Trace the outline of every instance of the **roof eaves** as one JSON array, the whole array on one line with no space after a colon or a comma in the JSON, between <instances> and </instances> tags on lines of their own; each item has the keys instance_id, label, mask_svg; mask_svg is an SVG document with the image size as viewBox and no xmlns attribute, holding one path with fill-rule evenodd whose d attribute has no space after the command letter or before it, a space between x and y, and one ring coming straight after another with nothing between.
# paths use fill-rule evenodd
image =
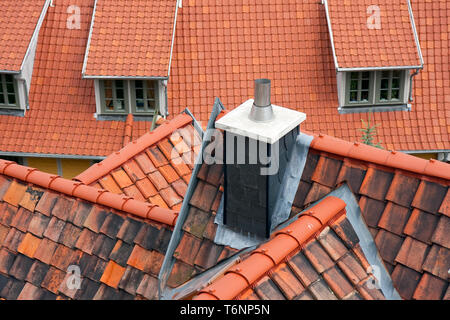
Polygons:
<instances>
[{"instance_id":1,"label":"roof eaves","mask_svg":"<svg viewBox=\"0 0 450 320\"><path fill-rule=\"evenodd\" d=\"M53 175L47 173L41 172L36 169L19 165L11 161L0 160L0 174L21 180L44 188L50 190L58 192L94 203L132 214L141 218L150 220L171 226L175 226L178 215L178 212L173 210L159 207L145 202L134 200L133 198L115 194L110 192L86 185L82 183L65 179L59 176Z\"/></svg>"},{"instance_id":2,"label":"roof eaves","mask_svg":"<svg viewBox=\"0 0 450 320\"><path fill-rule=\"evenodd\" d=\"M180 128L193 121L193 119L187 114L181 114L160 126L154 130L146 133L138 139L131 142L119 151L114 153L101 162L94 165L73 179L74 180L82 182L87 185L99 179L147 148L161 140Z\"/></svg>"}]
</instances>

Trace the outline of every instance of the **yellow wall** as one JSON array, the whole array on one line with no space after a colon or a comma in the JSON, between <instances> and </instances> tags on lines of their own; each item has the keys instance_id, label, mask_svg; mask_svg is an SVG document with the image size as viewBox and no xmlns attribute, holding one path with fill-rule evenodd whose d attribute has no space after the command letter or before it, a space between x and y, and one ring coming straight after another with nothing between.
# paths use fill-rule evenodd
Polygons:
<instances>
[{"instance_id":1,"label":"yellow wall","mask_svg":"<svg viewBox=\"0 0 450 320\"><path fill-rule=\"evenodd\" d=\"M58 166L60 166L59 172L62 172L62 177L70 180L90 167L92 163L91 160L67 159L62 159L48 158L27 158L26 161L27 166L38 169L40 171L41 171L57 175L58 173Z\"/></svg>"}]
</instances>

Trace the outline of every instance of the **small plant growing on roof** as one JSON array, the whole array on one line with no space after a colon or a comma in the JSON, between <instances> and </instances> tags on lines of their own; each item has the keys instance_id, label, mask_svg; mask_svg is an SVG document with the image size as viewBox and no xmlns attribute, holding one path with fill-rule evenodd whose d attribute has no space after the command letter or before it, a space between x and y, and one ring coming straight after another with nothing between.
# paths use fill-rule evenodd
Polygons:
<instances>
[{"instance_id":1,"label":"small plant growing on roof","mask_svg":"<svg viewBox=\"0 0 450 320\"><path fill-rule=\"evenodd\" d=\"M378 148L383 149L381 142L379 142L375 143L376 129L377 125L379 124L371 124L371 117L372 113L369 113L368 120L366 123L362 118L361 120L363 125L363 129L357 129L363 133L361 138L362 142L368 145Z\"/></svg>"}]
</instances>

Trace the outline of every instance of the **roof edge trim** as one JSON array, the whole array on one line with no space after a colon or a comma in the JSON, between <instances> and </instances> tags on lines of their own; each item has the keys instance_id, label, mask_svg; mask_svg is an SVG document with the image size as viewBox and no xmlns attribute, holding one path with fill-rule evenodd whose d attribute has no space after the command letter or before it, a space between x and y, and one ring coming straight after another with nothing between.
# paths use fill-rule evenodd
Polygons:
<instances>
[{"instance_id":1,"label":"roof edge trim","mask_svg":"<svg viewBox=\"0 0 450 320\"><path fill-rule=\"evenodd\" d=\"M91 22L89 34L87 43L86 48L83 64L82 71L82 76L84 79L85 75L85 74L87 63L90 47L92 36L93 29L95 20L95 16L97 7L97 4L98 0L95 0L93 9Z\"/></svg>"},{"instance_id":2,"label":"roof edge trim","mask_svg":"<svg viewBox=\"0 0 450 320\"><path fill-rule=\"evenodd\" d=\"M170 78L167 76L101 76L91 75L87 75L83 73L82 75L83 79L122 79L127 80L125 79L141 80L139 79L146 80L167 80Z\"/></svg>"},{"instance_id":3,"label":"roof edge trim","mask_svg":"<svg viewBox=\"0 0 450 320\"><path fill-rule=\"evenodd\" d=\"M414 18L412 7L410 0L407 0L408 9L410 20L412 26L415 42L418 52L420 61L421 63L421 69L423 68L424 62L422 53L419 40L417 31Z\"/></svg>"},{"instance_id":4,"label":"roof edge trim","mask_svg":"<svg viewBox=\"0 0 450 320\"><path fill-rule=\"evenodd\" d=\"M333 34L330 17L329 12L328 4L327 0L322 0L322 5L324 5L328 29L330 38L332 51L333 55L333 58L336 70L339 71L339 67L335 50L335 47Z\"/></svg>"},{"instance_id":5,"label":"roof edge trim","mask_svg":"<svg viewBox=\"0 0 450 320\"><path fill-rule=\"evenodd\" d=\"M340 72L359 71L370 71L389 70L399 70L418 69L423 69L423 64L419 66L393 66L373 67L365 67L345 68L337 68L337 71Z\"/></svg>"},{"instance_id":6,"label":"roof edge trim","mask_svg":"<svg viewBox=\"0 0 450 320\"><path fill-rule=\"evenodd\" d=\"M168 77L170 76L171 66L173 55L173 51L175 39L176 26L177 22L178 9L180 8L180 1L182 0L177 0L176 3L175 13L173 27L172 34L171 47L170 52L168 69L167 76Z\"/></svg>"},{"instance_id":7,"label":"roof edge trim","mask_svg":"<svg viewBox=\"0 0 450 320\"><path fill-rule=\"evenodd\" d=\"M175 226L178 216L178 212L170 209L160 207L136 200L130 197L116 194L77 182L65 179L59 176L39 171L36 169L19 165L11 161L0 160L0 174L4 175L57 192L104 206L128 213L141 218L165 224L171 226Z\"/></svg>"},{"instance_id":8,"label":"roof edge trim","mask_svg":"<svg viewBox=\"0 0 450 320\"><path fill-rule=\"evenodd\" d=\"M112 154L101 162L94 165L89 168L73 179L74 180L82 182L87 185L88 185L102 177L118 167L136 155L160 140L166 137L178 129L193 121L192 117L185 113L179 115L173 119L163 124L154 130L146 133L138 139L131 142L124 147L119 151Z\"/></svg>"}]
</instances>

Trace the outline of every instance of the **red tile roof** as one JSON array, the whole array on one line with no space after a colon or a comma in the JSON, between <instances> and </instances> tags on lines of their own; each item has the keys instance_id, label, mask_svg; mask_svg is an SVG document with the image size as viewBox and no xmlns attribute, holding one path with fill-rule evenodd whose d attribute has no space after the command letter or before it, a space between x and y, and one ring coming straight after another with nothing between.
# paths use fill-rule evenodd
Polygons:
<instances>
[{"instance_id":1,"label":"red tile roof","mask_svg":"<svg viewBox=\"0 0 450 320\"><path fill-rule=\"evenodd\" d=\"M169 113L178 115L187 105L199 120L207 121L212 105L212 97L219 96L227 108L234 108L253 95L253 79L263 77L272 78L274 103L302 111L309 116L303 127L316 133L321 132L351 141L360 140L361 118L367 120L367 114L338 114L335 72L324 7L317 1L273 1L264 5L248 4L241 1L232 4L227 2L208 4L186 0L179 10L171 76L168 87ZM61 0L59 5L49 9L40 32L29 99L30 107L25 117L0 115L0 126L6 130L0 137L0 151L74 155L107 156L123 147L125 121L97 121L93 116L96 110L93 81L80 78L88 38L94 0ZM426 67L414 79L414 99L411 112L386 112L373 114L373 122L377 124L377 137L388 150L450 150L450 115L447 111L450 100L447 57L448 51L447 23L440 13L448 11L448 1L413 1L413 10ZM81 8L81 29L66 29L67 9L71 4ZM150 124L145 121L134 121L132 136L139 137L149 130ZM249 22L264 18L264 23L257 26Z\"/></svg>"},{"instance_id":2,"label":"red tile roof","mask_svg":"<svg viewBox=\"0 0 450 320\"><path fill-rule=\"evenodd\" d=\"M353 237L354 232L347 228L348 222L345 216L345 202L338 198L330 196L311 208L286 227L275 233L271 240L261 245L240 262L229 269L223 275L198 293L194 300L264 299L268 300L290 299L383 299L384 297L380 290L372 289L366 284L373 280L373 276L367 270L368 263L363 254L356 256L354 252L361 250L355 241L350 244L346 236ZM346 233L334 232L344 224Z\"/></svg>"},{"instance_id":3,"label":"red tile roof","mask_svg":"<svg viewBox=\"0 0 450 320\"><path fill-rule=\"evenodd\" d=\"M8 162L0 161L0 299L80 299L84 300L99 299L156 299L158 291L158 276L171 236L177 213L171 210L157 207L68 180L56 177ZM79 267L81 277L80 290L70 289L67 285L67 277L72 274L68 269L72 264Z\"/></svg>"},{"instance_id":4,"label":"red tile roof","mask_svg":"<svg viewBox=\"0 0 450 320\"><path fill-rule=\"evenodd\" d=\"M5 0L1 3L2 13L0 19L0 71L11 71L18 72L21 70L23 61L29 47L39 19L47 1L45 0L25 0L21 1Z\"/></svg>"},{"instance_id":5,"label":"red tile roof","mask_svg":"<svg viewBox=\"0 0 450 320\"><path fill-rule=\"evenodd\" d=\"M192 124L193 119L188 114L182 114L169 121L165 122L154 130L133 141L101 162L89 168L74 179L90 185L105 189L113 193L122 194L166 208L179 209L187 188L194 163L200 148L201 140L200 135Z\"/></svg>"},{"instance_id":6,"label":"red tile roof","mask_svg":"<svg viewBox=\"0 0 450 320\"><path fill-rule=\"evenodd\" d=\"M127 1L123 0L117 1L112 6L110 2L103 0L97 0L91 34L87 50L86 64L83 74L90 77L101 76L142 77L168 77L169 71L177 1L148 0L144 1Z\"/></svg>"},{"instance_id":7,"label":"red tile roof","mask_svg":"<svg viewBox=\"0 0 450 320\"><path fill-rule=\"evenodd\" d=\"M413 27L413 21L410 17L408 5L408 0L397 0L393 1L385 0L377 1L376 5L370 0L350 1L328 0L329 27L332 33L337 66L338 69L353 68L390 67L418 67L422 65L414 36ZM379 15L380 19L371 21L369 17ZM379 21L379 26L374 25Z\"/></svg>"},{"instance_id":8,"label":"red tile roof","mask_svg":"<svg viewBox=\"0 0 450 320\"><path fill-rule=\"evenodd\" d=\"M220 97L226 109L235 108L254 94L254 78L268 78L272 80L272 103L301 111L307 114L308 119L302 124L303 128L316 133L320 132L350 141L360 141L361 118L367 121L367 114L338 114L338 106L335 69L324 7L319 0L295 1L268 1L263 4L240 1L209 4L193 1L184 1L178 17L172 73L169 83L169 105L172 113L177 114L187 105L199 121L207 122L212 106L212 97ZM446 1L433 1L420 0L412 2L412 7L425 63L424 69L414 78L412 112L382 112L373 114L372 123L378 124L376 137L387 150L450 150L450 84L448 76L449 63L447 58L449 45L447 20L441 15L449 10L450 3ZM250 21L261 21L257 25ZM360 1L351 1L352 5Z\"/></svg>"}]
</instances>

